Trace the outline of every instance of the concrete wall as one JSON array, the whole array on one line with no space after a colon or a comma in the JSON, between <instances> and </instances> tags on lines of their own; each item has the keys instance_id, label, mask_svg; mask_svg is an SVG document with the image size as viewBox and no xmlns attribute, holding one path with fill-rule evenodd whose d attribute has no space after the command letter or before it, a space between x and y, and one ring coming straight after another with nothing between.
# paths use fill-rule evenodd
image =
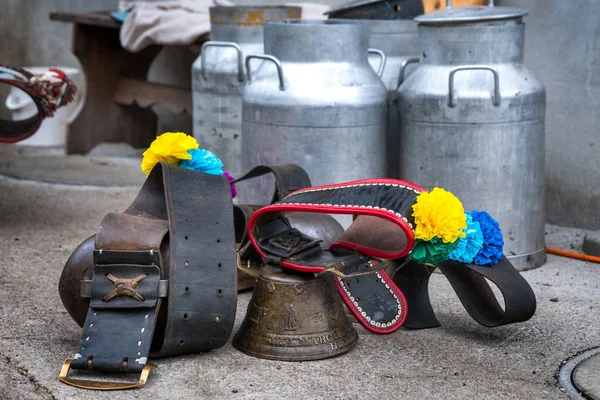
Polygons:
<instances>
[{"instance_id":1,"label":"concrete wall","mask_svg":"<svg viewBox=\"0 0 600 400\"><path fill-rule=\"evenodd\" d=\"M530 10L526 18L525 63L545 84L547 90L546 135L546 200L547 220L555 224L600 230L600 0L565 1L561 0L497 0L500 5L512 6Z\"/></svg>"}]
</instances>

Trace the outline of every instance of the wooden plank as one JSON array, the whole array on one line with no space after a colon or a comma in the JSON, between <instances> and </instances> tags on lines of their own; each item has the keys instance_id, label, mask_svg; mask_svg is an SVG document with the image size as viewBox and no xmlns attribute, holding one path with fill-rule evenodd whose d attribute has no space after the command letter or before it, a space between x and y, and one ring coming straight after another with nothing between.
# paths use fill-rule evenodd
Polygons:
<instances>
[{"instance_id":1,"label":"wooden plank","mask_svg":"<svg viewBox=\"0 0 600 400\"><path fill-rule=\"evenodd\" d=\"M138 79L126 78L120 78L117 83L113 98L116 103L122 105L136 105L142 108L148 108L154 105L159 104L165 107L172 112L180 114L185 113L192 114L192 93L190 89L175 86L144 81Z\"/></svg>"},{"instance_id":2,"label":"wooden plank","mask_svg":"<svg viewBox=\"0 0 600 400\"><path fill-rule=\"evenodd\" d=\"M78 24L104 27L118 29L120 28L121 24L112 18L109 11L95 11L93 12L78 13L68 12L53 12L49 14L50 20Z\"/></svg>"},{"instance_id":3,"label":"wooden plank","mask_svg":"<svg viewBox=\"0 0 600 400\"><path fill-rule=\"evenodd\" d=\"M152 110L119 105L114 102L113 97L119 78L126 77L133 79L146 79L149 67L162 47L150 46L137 53L129 53L120 46L118 29L74 23L73 53L79 60L85 73L87 84L87 95L82 111L74 121L69 125L67 139L67 154L85 154L99 143L114 140L125 141L137 148L147 147L156 136L157 118Z\"/></svg>"}]
</instances>

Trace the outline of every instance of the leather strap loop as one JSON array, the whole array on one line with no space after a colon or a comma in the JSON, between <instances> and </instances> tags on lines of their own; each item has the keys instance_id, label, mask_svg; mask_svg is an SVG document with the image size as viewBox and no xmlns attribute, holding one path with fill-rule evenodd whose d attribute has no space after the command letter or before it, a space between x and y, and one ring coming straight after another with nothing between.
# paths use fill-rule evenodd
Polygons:
<instances>
[{"instance_id":1,"label":"leather strap loop","mask_svg":"<svg viewBox=\"0 0 600 400\"><path fill-rule=\"evenodd\" d=\"M91 298L91 290L92 280L80 280L80 297L85 298ZM168 286L169 280L159 280L158 284L157 293L157 297L164 298L168 296Z\"/></svg>"},{"instance_id":2,"label":"leather strap loop","mask_svg":"<svg viewBox=\"0 0 600 400\"><path fill-rule=\"evenodd\" d=\"M490 267L468 264L463 264L452 261L445 262L437 265L448 279L469 315L479 323L487 327L494 327L507 324L526 321L534 315L536 307L535 295L527 282L504 256L498 264ZM504 310L499 304L486 279L495 284L500 291L504 299Z\"/></svg>"},{"instance_id":3,"label":"leather strap loop","mask_svg":"<svg viewBox=\"0 0 600 400\"><path fill-rule=\"evenodd\" d=\"M511 264L507 258L503 257L499 263L493 266L481 266L450 261L439 264L438 267L449 281L466 310L473 319L480 324L487 327L494 327L528 320L534 315L536 307L536 298L529 284ZM405 293L413 313L409 314L405 326L412 329L420 329L440 326L431 305L428 293L428 283L432 270L425 266L411 261L399 267L394 275L394 280L398 286ZM503 295L505 307L501 307L486 279L495 284Z\"/></svg>"},{"instance_id":4,"label":"leather strap loop","mask_svg":"<svg viewBox=\"0 0 600 400\"><path fill-rule=\"evenodd\" d=\"M311 182L309 176L303 168L294 164L280 164L282 165L264 166L257 166L240 178L239 178L232 183L238 183L248 179L262 176L272 172L275 178L276 190L270 203L274 203L281 200L293 192L301 189L311 187Z\"/></svg>"}]
</instances>

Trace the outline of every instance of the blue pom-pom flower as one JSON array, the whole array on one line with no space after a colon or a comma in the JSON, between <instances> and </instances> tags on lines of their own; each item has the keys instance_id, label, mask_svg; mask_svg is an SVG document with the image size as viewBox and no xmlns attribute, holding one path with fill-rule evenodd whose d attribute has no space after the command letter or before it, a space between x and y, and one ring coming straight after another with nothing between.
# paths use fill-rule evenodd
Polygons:
<instances>
[{"instance_id":1,"label":"blue pom-pom flower","mask_svg":"<svg viewBox=\"0 0 600 400\"><path fill-rule=\"evenodd\" d=\"M215 175L223 175L223 164L220 159L211 152L204 149L194 149L187 152L193 157L189 160L182 160L179 167Z\"/></svg>"},{"instance_id":2,"label":"blue pom-pom flower","mask_svg":"<svg viewBox=\"0 0 600 400\"><path fill-rule=\"evenodd\" d=\"M497 264L503 256L503 247L504 243L501 230L497 221L490 216L487 212L474 210L469 213L471 216L473 221L478 222L483 235L483 246L474 259L474 263L478 265L484 265L491 266Z\"/></svg>"},{"instance_id":3,"label":"blue pom-pom flower","mask_svg":"<svg viewBox=\"0 0 600 400\"><path fill-rule=\"evenodd\" d=\"M458 238L457 245L453 252L448 257L448 259L457 261L462 263L471 264L484 245L484 237L479 222L475 221L470 213L465 213L467 225L467 228L462 231L467 235L463 238Z\"/></svg>"}]
</instances>

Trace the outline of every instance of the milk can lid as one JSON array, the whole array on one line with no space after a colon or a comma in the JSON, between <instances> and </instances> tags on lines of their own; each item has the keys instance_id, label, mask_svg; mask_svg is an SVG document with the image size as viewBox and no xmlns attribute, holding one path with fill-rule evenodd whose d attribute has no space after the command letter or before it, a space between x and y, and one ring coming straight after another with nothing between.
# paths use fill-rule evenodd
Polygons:
<instances>
[{"instance_id":1,"label":"milk can lid","mask_svg":"<svg viewBox=\"0 0 600 400\"><path fill-rule=\"evenodd\" d=\"M415 17L415 21L421 24L441 24L463 22L479 22L497 20L521 18L529 13L526 10L510 7L480 6L468 6L464 7L448 7L443 10Z\"/></svg>"},{"instance_id":2,"label":"milk can lid","mask_svg":"<svg viewBox=\"0 0 600 400\"><path fill-rule=\"evenodd\" d=\"M380 19L385 20L412 19L417 16L423 14L424 8L422 0L349 0L338 7L333 8L324 13L331 18L358 19Z\"/></svg>"}]
</instances>

